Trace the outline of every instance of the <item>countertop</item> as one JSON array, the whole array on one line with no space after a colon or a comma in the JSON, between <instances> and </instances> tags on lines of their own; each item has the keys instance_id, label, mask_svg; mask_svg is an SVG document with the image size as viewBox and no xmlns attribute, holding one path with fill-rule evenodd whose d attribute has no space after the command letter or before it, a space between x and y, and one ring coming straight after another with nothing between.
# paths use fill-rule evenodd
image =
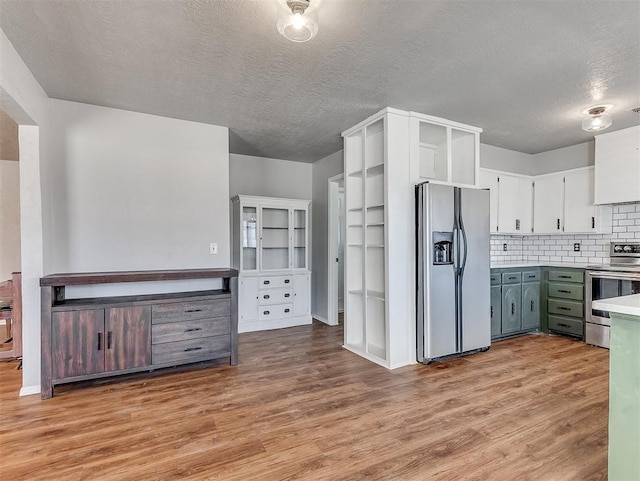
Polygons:
<instances>
[{"instance_id":1,"label":"countertop","mask_svg":"<svg viewBox=\"0 0 640 481\"><path fill-rule=\"evenodd\" d=\"M599 310L607 311L615 313L631 315L640 317L640 294L631 295L594 301L593 300L592 308Z\"/></svg>"},{"instance_id":2,"label":"countertop","mask_svg":"<svg viewBox=\"0 0 640 481\"><path fill-rule=\"evenodd\" d=\"M491 269L503 268L515 268L538 267L554 267L577 268L591 268L596 266L588 266L585 264L580 264L565 262L551 262L541 261L537 262L525 261L517 261L513 262L501 262L491 263L490 266Z\"/></svg>"}]
</instances>

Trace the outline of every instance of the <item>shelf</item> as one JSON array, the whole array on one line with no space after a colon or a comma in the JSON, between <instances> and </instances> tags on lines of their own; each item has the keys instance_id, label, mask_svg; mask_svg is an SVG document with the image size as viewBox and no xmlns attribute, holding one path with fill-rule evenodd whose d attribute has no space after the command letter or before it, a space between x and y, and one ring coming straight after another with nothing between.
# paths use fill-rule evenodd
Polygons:
<instances>
[{"instance_id":1,"label":"shelf","mask_svg":"<svg viewBox=\"0 0 640 481\"><path fill-rule=\"evenodd\" d=\"M275 229L284 230L288 230L288 225L287 227L271 226L262 226L262 229Z\"/></svg>"},{"instance_id":2,"label":"shelf","mask_svg":"<svg viewBox=\"0 0 640 481\"><path fill-rule=\"evenodd\" d=\"M262 246L263 249L281 249L285 250L288 249L288 246L272 247Z\"/></svg>"},{"instance_id":3,"label":"shelf","mask_svg":"<svg viewBox=\"0 0 640 481\"><path fill-rule=\"evenodd\" d=\"M362 226L362 224L349 224L348 227L353 228L361 228Z\"/></svg>"},{"instance_id":4,"label":"shelf","mask_svg":"<svg viewBox=\"0 0 640 481\"><path fill-rule=\"evenodd\" d=\"M367 244L367 247L370 248L384 248L385 246L381 244Z\"/></svg>"},{"instance_id":5,"label":"shelf","mask_svg":"<svg viewBox=\"0 0 640 481\"><path fill-rule=\"evenodd\" d=\"M379 222L381 223L367 223L366 226L369 227L384 227L385 223L383 222Z\"/></svg>"},{"instance_id":6,"label":"shelf","mask_svg":"<svg viewBox=\"0 0 640 481\"><path fill-rule=\"evenodd\" d=\"M347 210L351 212L362 211L362 207L357 207L355 208L350 208Z\"/></svg>"},{"instance_id":7,"label":"shelf","mask_svg":"<svg viewBox=\"0 0 640 481\"><path fill-rule=\"evenodd\" d=\"M382 174L384 173L384 163L381 163L367 168L367 175L370 176Z\"/></svg>"},{"instance_id":8,"label":"shelf","mask_svg":"<svg viewBox=\"0 0 640 481\"><path fill-rule=\"evenodd\" d=\"M363 291L361 290L348 290L348 293L351 294L362 295L363 293Z\"/></svg>"},{"instance_id":9,"label":"shelf","mask_svg":"<svg viewBox=\"0 0 640 481\"><path fill-rule=\"evenodd\" d=\"M354 171L348 174L349 177L362 177L362 171L360 170L358 171Z\"/></svg>"},{"instance_id":10,"label":"shelf","mask_svg":"<svg viewBox=\"0 0 640 481\"><path fill-rule=\"evenodd\" d=\"M375 204L373 205L366 206L367 210L380 209L384 209L384 204Z\"/></svg>"},{"instance_id":11,"label":"shelf","mask_svg":"<svg viewBox=\"0 0 640 481\"><path fill-rule=\"evenodd\" d=\"M360 247L360 248L364 246L361 244L348 244L348 247Z\"/></svg>"},{"instance_id":12,"label":"shelf","mask_svg":"<svg viewBox=\"0 0 640 481\"><path fill-rule=\"evenodd\" d=\"M378 346L372 343L368 343L367 348L368 353L375 356L386 360L386 351L385 347Z\"/></svg>"},{"instance_id":13,"label":"shelf","mask_svg":"<svg viewBox=\"0 0 640 481\"><path fill-rule=\"evenodd\" d=\"M371 290L367 290L367 297L372 298L379 299L377 300L385 301L385 293L383 292Z\"/></svg>"},{"instance_id":14,"label":"shelf","mask_svg":"<svg viewBox=\"0 0 640 481\"><path fill-rule=\"evenodd\" d=\"M303 230L307 228L305 227L294 227L294 229L302 229Z\"/></svg>"}]
</instances>

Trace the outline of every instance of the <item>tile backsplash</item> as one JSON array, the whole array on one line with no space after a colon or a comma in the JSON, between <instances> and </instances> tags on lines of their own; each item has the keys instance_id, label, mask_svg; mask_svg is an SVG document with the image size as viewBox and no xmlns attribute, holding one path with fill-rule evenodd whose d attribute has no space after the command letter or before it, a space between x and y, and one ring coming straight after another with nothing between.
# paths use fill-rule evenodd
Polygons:
<instances>
[{"instance_id":1,"label":"tile backsplash","mask_svg":"<svg viewBox=\"0 0 640 481\"><path fill-rule=\"evenodd\" d=\"M510 262L563 262L581 264L601 264L609 262L609 255L610 241L618 239L631 239L640 240L640 203L620 204L612 206L612 234L580 234L516 236L497 234L491 234L491 263ZM572 245L576 242L580 243L580 252L574 252ZM507 251L503 250L503 245L507 243Z\"/></svg>"}]
</instances>

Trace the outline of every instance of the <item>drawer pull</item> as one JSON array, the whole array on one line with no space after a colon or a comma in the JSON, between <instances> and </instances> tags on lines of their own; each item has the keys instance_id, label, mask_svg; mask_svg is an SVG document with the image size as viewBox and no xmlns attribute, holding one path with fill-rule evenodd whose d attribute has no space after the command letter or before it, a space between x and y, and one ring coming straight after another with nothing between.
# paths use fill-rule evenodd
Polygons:
<instances>
[{"instance_id":1,"label":"drawer pull","mask_svg":"<svg viewBox=\"0 0 640 481\"><path fill-rule=\"evenodd\" d=\"M510 280L514 280L517 278L515 276L511 276L507 278Z\"/></svg>"},{"instance_id":2,"label":"drawer pull","mask_svg":"<svg viewBox=\"0 0 640 481\"><path fill-rule=\"evenodd\" d=\"M203 310L202 308L196 308L194 309L187 309L183 312L188 313L192 313L204 311Z\"/></svg>"},{"instance_id":3,"label":"drawer pull","mask_svg":"<svg viewBox=\"0 0 640 481\"><path fill-rule=\"evenodd\" d=\"M529 279L533 279L537 276L533 275L528 275L527 278Z\"/></svg>"},{"instance_id":4,"label":"drawer pull","mask_svg":"<svg viewBox=\"0 0 640 481\"><path fill-rule=\"evenodd\" d=\"M263 296L264 299L269 299L270 297L270 295L268 294L266 294L264 295Z\"/></svg>"},{"instance_id":5,"label":"drawer pull","mask_svg":"<svg viewBox=\"0 0 640 481\"><path fill-rule=\"evenodd\" d=\"M189 332L193 332L200 331L203 329L201 328L188 328L190 329L185 329L184 331L185 333Z\"/></svg>"},{"instance_id":6,"label":"drawer pull","mask_svg":"<svg viewBox=\"0 0 640 481\"><path fill-rule=\"evenodd\" d=\"M265 315L269 315L270 313L270 311L266 310L268 311L263 311L264 316Z\"/></svg>"},{"instance_id":7,"label":"drawer pull","mask_svg":"<svg viewBox=\"0 0 640 481\"><path fill-rule=\"evenodd\" d=\"M567 324L563 323L558 323L557 325L560 327L571 328L571 326Z\"/></svg>"},{"instance_id":8,"label":"drawer pull","mask_svg":"<svg viewBox=\"0 0 640 481\"><path fill-rule=\"evenodd\" d=\"M204 349L201 347L192 347L184 349L184 352L196 351Z\"/></svg>"},{"instance_id":9,"label":"drawer pull","mask_svg":"<svg viewBox=\"0 0 640 481\"><path fill-rule=\"evenodd\" d=\"M290 283L290 279L285 279L284 282L285 284L289 284Z\"/></svg>"},{"instance_id":10,"label":"drawer pull","mask_svg":"<svg viewBox=\"0 0 640 481\"><path fill-rule=\"evenodd\" d=\"M560 310L567 311L571 311L572 309L567 307L561 306L556 307Z\"/></svg>"},{"instance_id":11,"label":"drawer pull","mask_svg":"<svg viewBox=\"0 0 640 481\"><path fill-rule=\"evenodd\" d=\"M565 293L570 294L571 292L572 291L562 289L558 289L558 292L563 293Z\"/></svg>"},{"instance_id":12,"label":"drawer pull","mask_svg":"<svg viewBox=\"0 0 640 481\"><path fill-rule=\"evenodd\" d=\"M571 279L571 276L564 275L560 275L557 277L564 279Z\"/></svg>"},{"instance_id":13,"label":"drawer pull","mask_svg":"<svg viewBox=\"0 0 640 481\"><path fill-rule=\"evenodd\" d=\"M290 310L291 309L287 308L283 311L286 313L290 312Z\"/></svg>"},{"instance_id":14,"label":"drawer pull","mask_svg":"<svg viewBox=\"0 0 640 481\"><path fill-rule=\"evenodd\" d=\"M289 298L290 297L290 293L285 293L284 296L285 298Z\"/></svg>"},{"instance_id":15,"label":"drawer pull","mask_svg":"<svg viewBox=\"0 0 640 481\"><path fill-rule=\"evenodd\" d=\"M270 281L269 280L265 280L264 282L263 280L263 284L268 285L270 284Z\"/></svg>"}]
</instances>

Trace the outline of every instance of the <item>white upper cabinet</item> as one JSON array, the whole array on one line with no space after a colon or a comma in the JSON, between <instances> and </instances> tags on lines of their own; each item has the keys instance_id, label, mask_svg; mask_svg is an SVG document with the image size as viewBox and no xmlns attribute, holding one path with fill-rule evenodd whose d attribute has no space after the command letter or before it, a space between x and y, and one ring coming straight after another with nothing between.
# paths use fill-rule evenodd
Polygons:
<instances>
[{"instance_id":1,"label":"white upper cabinet","mask_svg":"<svg viewBox=\"0 0 640 481\"><path fill-rule=\"evenodd\" d=\"M498 222L499 232L514 234L530 234L532 230L532 182L531 177L500 174L498 180Z\"/></svg>"},{"instance_id":2,"label":"white upper cabinet","mask_svg":"<svg viewBox=\"0 0 640 481\"><path fill-rule=\"evenodd\" d=\"M564 233L612 233L612 211L610 206L594 206L594 167L564 172Z\"/></svg>"},{"instance_id":3,"label":"white upper cabinet","mask_svg":"<svg viewBox=\"0 0 640 481\"><path fill-rule=\"evenodd\" d=\"M563 191L564 175L560 174L550 174L536 177L534 183L534 233L541 234L555 234L562 233L563 207Z\"/></svg>"},{"instance_id":4,"label":"white upper cabinet","mask_svg":"<svg viewBox=\"0 0 640 481\"><path fill-rule=\"evenodd\" d=\"M479 135L482 129L412 112L410 114L411 145L412 183L418 183L428 181L463 186L479 186Z\"/></svg>"},{"instance_id":5,"label":"white upper cabinet","mask_svg":"<svg viewBox=\"0 0 640 481\"><path fill-rule=\"evenodd\" d=\"M599 135L595 137L595 203L604 204L640 201L640 126L625 129Z\"/></svg>"}]
</instances>

